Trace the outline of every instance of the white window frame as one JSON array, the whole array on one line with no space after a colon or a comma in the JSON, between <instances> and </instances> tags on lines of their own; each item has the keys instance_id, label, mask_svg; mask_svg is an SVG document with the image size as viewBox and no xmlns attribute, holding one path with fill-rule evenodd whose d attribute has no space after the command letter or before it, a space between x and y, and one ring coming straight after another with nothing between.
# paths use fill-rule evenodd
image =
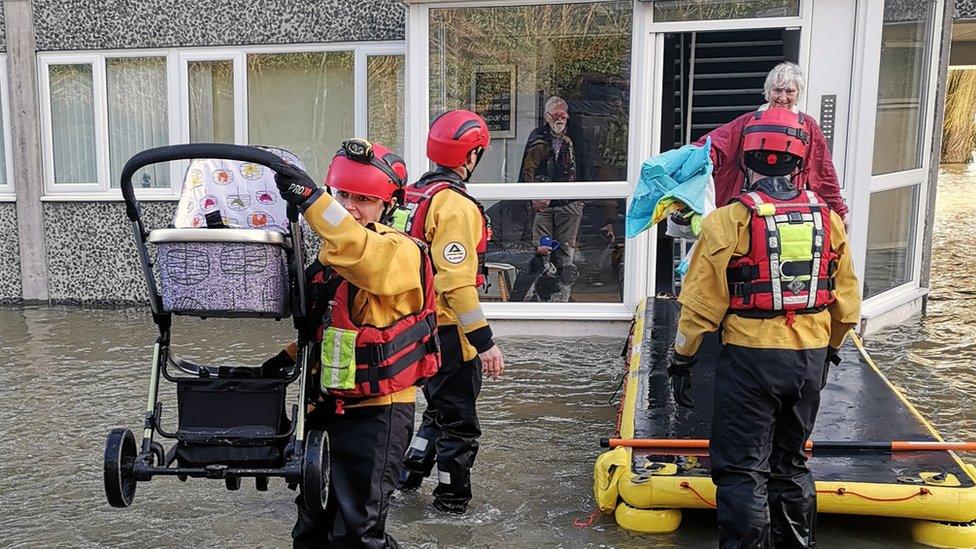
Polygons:
<instances>
[{"instance_id":1,"label":"white window frame","mask_svg":"<svg viewBox=\"0 0 976 549\"><path fill-rule=\"evenodd\" d=\"M233 61L234 114L234 144L246 144L246 101L239 100L238 95L242 90L246 89L245 78L246 65L244 52L230 50L222 51L211 49L200 50L182 50L178 52L179 87L177 91L179 107L179 142L188 143L190 139L189 108L189 83L188 66L190 62L207 61Z\"/></svg>"},{"instance_id":2,"label":"white window frame","mask_svg":"<svg viewBox=\"0 0 976 549\"><path fill-rule=\"evenodd\" d=\"M655 45L645 31L650 7L635 1L632 9L631 58L627 181L520 183L472 183L467 187L471 195L480 200L579 199L602 200L623 200L626 207L633 192L642 161L658 140L651 130L651 121L640 116L652 98L648 91L654 68L646 66L645 59L654 59ZM431 9L446 9L590 3L600 0L482 0L476 2L447 1L408 5L406 48L406 104L413 108L406 108L405 153L409 172L416 176L428 170L425 148L430 116L429 57L429 17ZM632 318L634 307L647 293L647 277L640 276L642 265L647 265L650 240L646 232L636 238L625 240L624 261L624 297L621 303L543 303L487 302L482 305L488 317L501 319L561 319L626 320Z\"/></svg>"},{"instance_id":3,"label":"white window frame","mask_svg":"<svg viewBox=\"0 0 976 549\"><path fill-rule=\"evenodd\" d=\"M15 200L15 190L12 160L11 125L9 102L9 92L7 58L6 54L0 54L0 102L2 102L2 107L4 147L5 183L0 185L0 202L5 201L11 201Z\"/></svg>"},{"instance_id":4,"label":"white window frame","mask_svg":"<svg viewBox=\"0 0 976 549\"><path fill-rule=\"evenodd\" d=\"M103 57L98 54L86 53L74 54L38 54L38 75L40 97L41 130L45 195L54 194L71 194L88 195L105 193L109 188L107 136L107 112L105 108L105 85ZM85 183L65 183L55 184L52 117L50 105L51 100L49 70L52 65L85 65L92 66L92 85L94 116L94 139L96 163L96 181Z\"/></svg>"},{"instance_id":5,"label":"white window frame","mask_svg":"<svg viewBox=\"0 0 976 549\"><path fill-rule=\"evenodd\" d=\"M247 55L256 54L350 52L354 60L354 112L356 133L364 136L366 128L366 95L366 84L365 61L369 55L405 55L405 44L401 41L385 41L369 42L360 41L322 44L301 44L126 50L112 50L77 52L40 52L37 57L37 63L41 119L42 156L44 163L44 201L123 201L120 189L112 188L109 179L108 118L106 75L106 59L125 57L166 57L167 66L168 142L172 144L189 142L188 63L192 61L229 60L234 61L235 143L248 144L247 81ZM54 184L49 66L59 64L87 64L92 65L95 131L95 148L97 181L85 184ZM174 162L170 170L170 187L151 189L134 188L136 197L141 200L174 201L179 199L184 164Z\"/></svg>"},{"instance_id":6,"label":"white window frame","mask_svg":"<svg viewBox=\"0 0 976 549\"><path fill-rule=\"evenodd\" d=\"M369 57L380 56L406 55L405 45L402 43L364 46L356 49L354 56L354 83L356 104L355 105L355 121L354 126L356 135L362 137L368 137L368 81L367 62ZM406 62L404 68L406 73ZM404 105L406 111L406 101Z\"/></svg>"},{"instance_id":7,"label":"white window frame","mask_svg":"<svg viewBox=\"0 0 976 549\"><path fill-rule=\"evenodd\" d=\"M921 167L879 175L871 175L869 191L865 203L863 245L859 248L864 251L864 264L866 269L867 225L871 196L881 191L917 186L915 218L911 220L913 224L912 261L909 281L864 300L862 307L862 316L869 318L898 306L908 303L927 293L927 289L920 286L923 249L925 238L924 224L928 194L928 178L932 160L931 146L934 129L934 118L939 62L939 52L937 41L941 36L942 21L946 0L937 0L932 8L932 21L927 38L929 72L923 108L919 118L925 121L921 139L920 153L922 157ZM879 23L872 35L877 41L878 62L873 66L880 67L880 44L882 37L884 0L878 0L880 4ZM871 112L872 119L877 116L877 74L875 74ZM873 153L870 162L873 170Z\"/></svg>"}]
</instances>

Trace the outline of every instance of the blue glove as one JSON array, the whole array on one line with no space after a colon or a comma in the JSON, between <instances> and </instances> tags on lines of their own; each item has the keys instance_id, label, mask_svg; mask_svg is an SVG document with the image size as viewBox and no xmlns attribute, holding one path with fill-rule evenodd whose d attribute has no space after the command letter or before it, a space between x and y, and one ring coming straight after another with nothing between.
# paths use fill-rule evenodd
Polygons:
<instances>
[{"instance_id":1,"label":"blue glove","mask_svg":"<svg viewBox=\"0 0 976 549\"><path fill-rule=\"evenodd\" d=\"M322 188L316 185L312 179L300 168L284 163L271 166L275 173L275 181L281 196L284 200L294 205L304 212L323 192Z\"/></svg>"},{"instance_id":2,"label":"blue glove","mask_svg":"<svg viewBox=\"0 0 976 549\"><path fill-rule=\"evenodd\" d=\"M548 247L553 251L557 250L560 246L558 241L548 236L542 236L540 239L540 246L544 246Z\"/></svg>"}]
</instances>

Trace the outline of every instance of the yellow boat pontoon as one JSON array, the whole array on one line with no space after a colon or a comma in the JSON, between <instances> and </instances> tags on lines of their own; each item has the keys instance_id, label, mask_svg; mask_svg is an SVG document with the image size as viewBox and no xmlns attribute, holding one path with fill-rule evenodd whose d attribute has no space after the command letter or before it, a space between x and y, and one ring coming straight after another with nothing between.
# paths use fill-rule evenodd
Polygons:
<instances>
[{"instance_id":1,"label":"yellow boat pontoon","mask_svg":"<svg viewBox=\"0 0 976 549\"><path fill-rule=\"evenodd\" d=\"M963 462L952 450L885 449L877 441L943 442L939 434L880 372L858 338L842 350L843 363L831 368L812 439L815 448L809 463L817 480L818 510L822 513L899 517L912 520L911 531L916 542L937 547L976 547L976 466ZM720 346L716 333L709 336L699 353L693 386L694 410L675 406L666 374L668 350L673 339L679 311L675 298L661 297L648 299L637 308L628 346L624 392L612 449L600 455L594 466L594 491L600 510L614 514L619 526L644 533L668 533L679 528L683 509L714 509L715 487L711 480L708 454L705 448L666 448L677 440L705 442L709 435L712 412L712 377ZM819 449L816 441L831 441Z\"/></svg>"}]
</instances>

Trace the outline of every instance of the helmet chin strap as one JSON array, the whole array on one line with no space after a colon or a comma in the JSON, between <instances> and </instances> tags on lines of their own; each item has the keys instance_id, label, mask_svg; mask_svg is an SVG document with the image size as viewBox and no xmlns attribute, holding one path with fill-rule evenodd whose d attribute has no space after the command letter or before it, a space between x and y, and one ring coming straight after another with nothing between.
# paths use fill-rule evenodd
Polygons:
<instances>
[{"instance_id":1,"label":"helmet chin strap","mask_svg":"<svg viewBox=\"0 0 976 549\"><path fill-rule=\"evenodd\" d=\"M476 167L479 165L485 150L483 147L478 147L476 155L476 159L474 165L469 169L465 163L465 170L466 174L464 178L463 177L463 182L467 183L471 178Z\"/></svg>"}]
</instances>

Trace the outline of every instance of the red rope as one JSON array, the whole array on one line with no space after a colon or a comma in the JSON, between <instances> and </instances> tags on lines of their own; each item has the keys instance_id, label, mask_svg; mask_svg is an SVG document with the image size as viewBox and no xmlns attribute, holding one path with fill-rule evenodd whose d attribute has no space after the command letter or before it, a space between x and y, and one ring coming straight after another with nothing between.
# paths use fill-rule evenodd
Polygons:
<instances>
[{"instance_id":1,"label":"red rope","mask_svg":"<svg viewBox=\"0 0 976 549\"><path fill-rule=\"evenodd\" d=\"M692 486L686 481L682 481L679 486L689 490L693 493L703 502L710 507L715 508L716 504L707 500L707 499Z\"/></svg>"},{"instance_id":2,"label":"red rope","mask_svg":"<svg viewBox=\"0 0 976 549\"><path fill-rule=\"evenodd\" d=\"M843 487L840 487L835 490L817 490L817 494L824 494L849 495L859 497L866 500L877 502L898 502L910 500L914 498L931 494L930 490L924 487L919 488L918 492L903 497L891 498L883 498L875 497L848 490ZM715 503L709 501L687 481L683 481L678 485L682 488L690 490L693 493L703 502L710 507L716 507Z\"/></svg>"},{"instance_id":3,"label":"red rope","mask_svg":"<svg viewBox=\"0 0 976 549\"><path fill-rule=\"evenodd\" d=\"M582 518L577 518L573 520L573 526L579 529L582 529L590 527L600 512L599 510L595 510L587 516Z\"/></svg>"},{"instance_id":4,"label":"red rope","mask_svg":"<svg viewBox=\"0 0 976 549\"><path fill-rule=\"evenodd\" d=\"M843 487L840 487L835 490L817 490L817 493L842 495L852 495L866 500L878 502L896 502L905 501L932 493L926 488L920 488L917 492L904 497L892 498L881 498L870 496L847 490Z\"/></svg>"}]
</instances>

